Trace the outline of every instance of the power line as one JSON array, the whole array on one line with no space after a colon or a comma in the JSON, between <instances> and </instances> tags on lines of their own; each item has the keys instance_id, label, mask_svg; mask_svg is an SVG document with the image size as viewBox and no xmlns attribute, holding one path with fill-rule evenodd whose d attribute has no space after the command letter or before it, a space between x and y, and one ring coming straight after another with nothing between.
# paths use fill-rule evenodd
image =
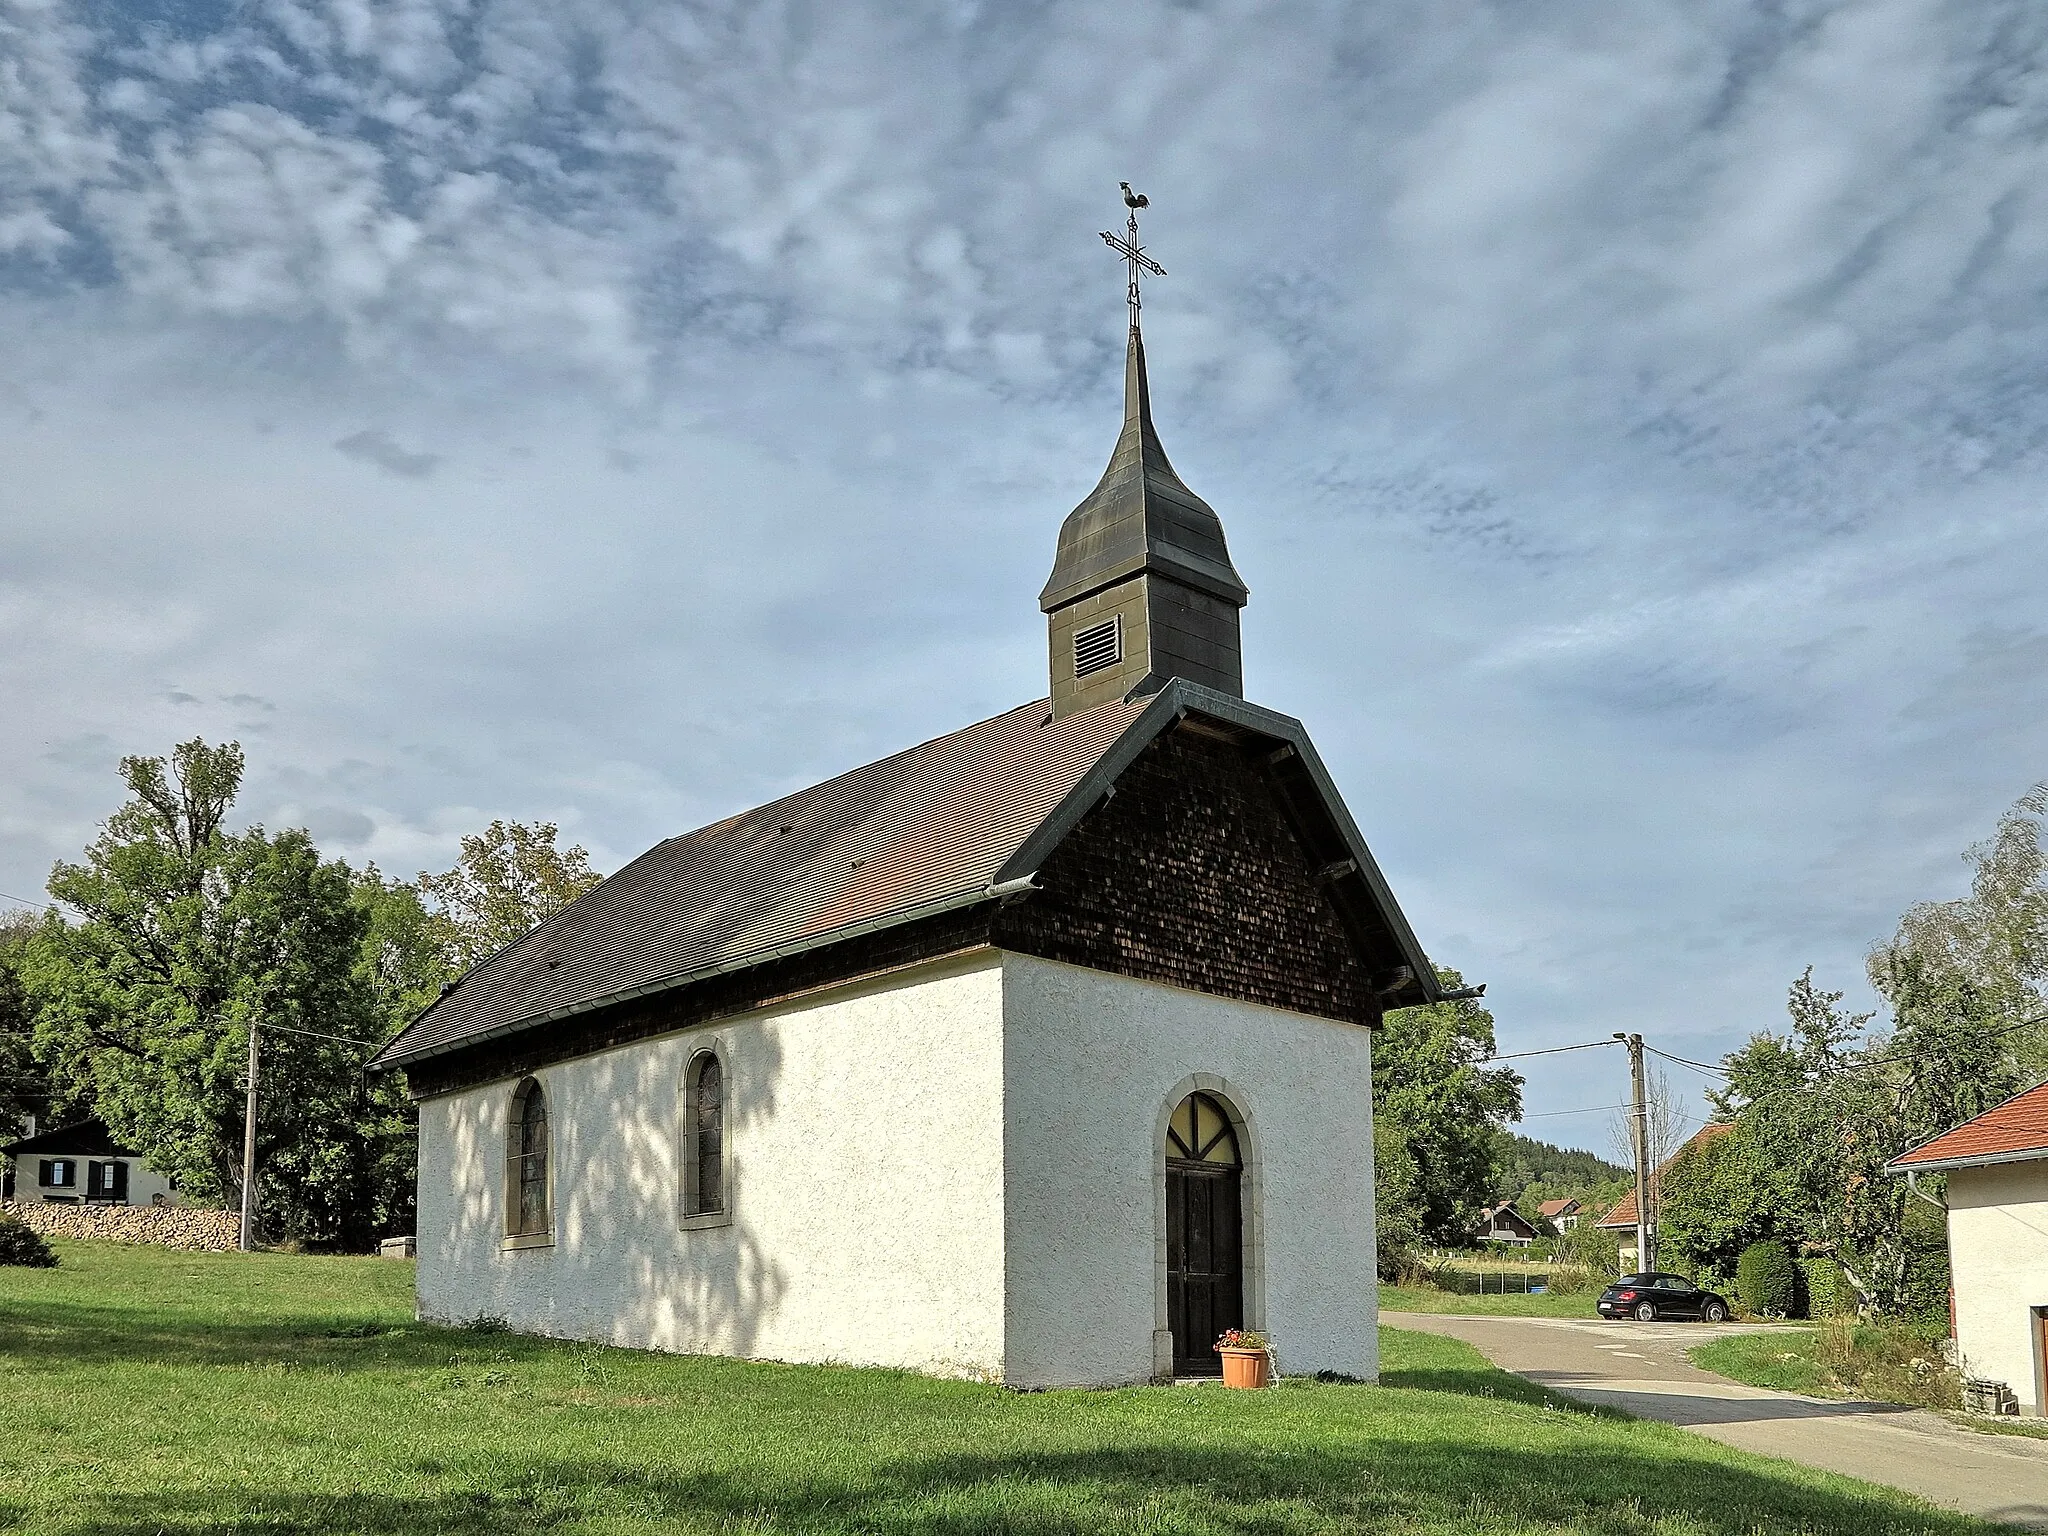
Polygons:
<instances>
[{"instance_id":1,"label":"power line","mask_svg":"<svg viewBox=\"0 0 2048 1536\"><path fill-rule=\"evenodd\" d=\"M1480 1064L1570 1052L1614 1045L1621 1042L1610 1039L1560 1047L1490 1056Z\"/></svg>"},{"instance_id":2,"label":"power line","mask_svg":"<svg viewBox=\"0 0 2048 1536\"><path fill-rule=\"evenodd\" d=\"M265 1021L260 1023L256 1027L263 1030L277 1031L319 1039L359 1045L381 1045L381 1041L359 1037L347 1037L286 1026Z\"/></svg>"},{"instance_id":3,"label":"power line","mask_svg":"<svg viewBox=\"0 0 2048 1536\"><path fill-rule=\"evenodd\" d=\"M24 906L48 909L53 911L58 909L54 904L22 898L5 892L0 892L0 899L12 901Z\"/></svg>"},{"instance_id":4,"label":"power line","mask_svg":"<svg viewBox=\"0 0 2048 1536\"><path fill-rule=\"evenodd\" d=\"M1646 1043L1644 1049L1652 1054L1669 1061L1724 1078L1730 1075L1724 1068L1693 1061L1663 1051Z\"/></svg>"},{"instance_id":5,"label":"power line","mask_svg":"<svg viewBox=\"0 0 2048 1536\"><path fill-rule=\"evenodd\" d=\"M1597 1106L1574 1110L1538 1112L1520 1116L1521 1120L1579 1115L1608 1112L1613 1110L1628 1109L1631 1105L1621 1104Z\"/></svg>"}]
</instances>

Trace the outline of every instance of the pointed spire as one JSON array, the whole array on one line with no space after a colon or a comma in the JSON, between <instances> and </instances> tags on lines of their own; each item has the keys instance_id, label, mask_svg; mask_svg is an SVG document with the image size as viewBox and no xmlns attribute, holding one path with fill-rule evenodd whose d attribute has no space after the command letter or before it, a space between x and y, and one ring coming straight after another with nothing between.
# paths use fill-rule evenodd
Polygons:
<instances>
[{"instance_id":1,"label":"pointed spire","mask_svg":"<svg viewBox=\"0 0 2048 1536\"><path fill-rule=\"evenodd\" d=\"M1041 594L1041 610L1049 612L1144 570L1152 570L1240 607L1248 600L1248 590L1231 563L1219 517L1205 501L1186 487L1171 465L1153 423L1142 331L1133 323L1128 333L1123 426L1110 460L1095 490L1070 514L1061 530L1054 570Z\"/></svg>"},{"instance_id":2,"label":"pointed spire","mask_svg":"<svg viewBox=\"0 0 2048 1536\"><path fill-rule=\"evenodd\" d=\"M1105 230L1102 237L1127 263L1129 313L1123 425L1108 465L1093 492L1068 516L1061 528L1053 572L1040 596L1048 619L1052 719L1156 690L1175 677L1242 698L1240 615L1249 595L1231 562L1219 517L1176 475L1154 428L1141 323L1140 276L1166 274L1140 246L1136 213L1150 202L1124 182L1127 238Z\"/></svg>"}]
</instances>

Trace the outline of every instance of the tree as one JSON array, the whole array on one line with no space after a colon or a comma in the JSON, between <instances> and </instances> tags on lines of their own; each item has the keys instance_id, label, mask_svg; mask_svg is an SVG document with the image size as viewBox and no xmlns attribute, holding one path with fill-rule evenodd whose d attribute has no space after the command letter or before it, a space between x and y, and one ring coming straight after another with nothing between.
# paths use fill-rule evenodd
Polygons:
<instances>
[{"instance_id":1,"label":"tree","mask_svg":"<svg viewBox=\"0 0 2048 1536\"><path fill-rule=\"evenodd\" d=\"M1905 1181L1884 1169L1889 1159L2009 1096L2017 1081L2006 1043L1972 1026L1969 1007L1950 1008L1955 995L1938 988L1924 994L1916 980L1892 977L1896 1028L1890 1034L1864 1037L1871 1015L1844 1011L1841 994L1815 988L1809 967L1787 995L1792 1028L1787 1036L1760 1035L1725 1060L1729 1086L1714 1097L1721 1112L1733 1115L1772 1177L1773 1230L1837 1261L1870 1310L1896 1314L1913 1308L1919 1289L1906 1215L1912 1195Z\"/></svg>"},{"instance_id":2,"label":"tree","mask_svg":"<svg viewBox=\"0 0 2048 1536\"><path fill-rule=\"evenodd\" d=\"M587 852L579 844L560 851L555 846L559 828L553 823L529 823L494 821L483 833L463 838L457 867L440 875L421 873L416 884L421 895L436 904L457 973L465 971L531 930L597 884L602 877L590 869Z\"/></svg>"},{"instance_id":3,"label":"tree","mask_svg":"<svg viewBox=\"0 0 2048 1536\"><path fill-rule=\"evenodd\" d=\"M375 1192L384 1151L359 1066L377 1037L374 995L359 972L368 920L346 865L322 860L304 831L223 830L245 767L241 747L193 740L163 758L129 757L120 764L130 795L78 864L58 863L48 888L79 920L51 914L40 923L23 969L37 1017L36 1052L45 1065L87 1085L95 1106L118 1138L142 1151L191 1198L239 1202L248 1031L263 1028L264 1072L258 1130L261 1204L269 1231L324 1243L361 1244L382 1216Z\"/></svg>"},{"instance_id":4,"label":"tree","mask_svg":"<svg viewBox=\"0 0 2048 1536\"><path fill-rule=\"evenodd\" d=\"M1662 1252L1696 1271L1728 1276L1746 1248L1765 1238L1779 1235L1794 1202L1778 1161L1753 1136L1751 1126L1738 1122L1728 1131L1693 1142L1672 1159L1659 1179L1659 1236Z\"/></svg>"},{"instance_id":5,"label":"tree","mask_svg":"<svg viewBox=\"0 0 2048 1536\"><path fill-rule=\"evenodd\" d=\"M1376 1120L1374 1126L1376 1233L1378 1271L1381 1278L1392 1281L1400 1279L1403 1258L1414 1251L1422 1236L1422 1198L1419 1167L1399 1127Z\"/></svg>"},{"instance_id":6,"label":"tree","mask_svg":"<svg viewBox=\"0 0 2048 1536\"><path fill-rule=\"evenodd\" d=\"M364 915L364 932L357 973L370 992L380 1023L379 1038L389 1039L434 1002L445 985L461 973L450 922L428 908L417 884L388 880L373 862L354 876L352 899Z\"/></svg>"},{"instance_id":7,"label":"tree","mask_svg":"<svg viewBox=\"0 0 2048 1536\"><path fill-rule=\"evenodd\" d=\"M54 1097L46 1070L35 1060L33 1049L34 1012L23 975L24 962L40 917L27 908L0 914L0 1134L11 1139L25 1128L28 1116L47 1117Z\"/></svg>"},{"instance_id":8,"label":"tree","mask_svg":"<svg viewBox=\"0 0 2048 1536\"><path fill-rule=\"evenodd\" d=\"M1902 1024L1909 1015L1944 1015L1959 1027L1998 1033L2019 1072L2032 1079L2048 1074L2048 1026L2020 1027L2048 1012L2048 853L2040 840L2044 819L2048 817L2048 783L2036 785L2002 815L1991 838L1965 851L1973 872L1971 894L1954 901L1914 905L1902 918L1894 937L1873 949L1867 962L1870 978Z\"/></svg>"},{"instance_id":9,"label":"tree","mask_svg":"<svg viewBox=\"0 0 2048 1536\"><path fill-rule=\"evenodd\" d=\"M1491 1200L1502 1175L1496 1133L1520 1116L1522 1078L1509 1068L1484 1066L1495 1050L1495 1022L1490 1012L1469 998L1389 1012L1374 1044L1374 1122L1400 1135L1417 1167L1420 1235L1433 1242L1451 1244L1466 1241L1475 1217ZM1448 991L1464 985L1457 972L1439 968L1439 980Z\"/></svg>"}]
</instances>

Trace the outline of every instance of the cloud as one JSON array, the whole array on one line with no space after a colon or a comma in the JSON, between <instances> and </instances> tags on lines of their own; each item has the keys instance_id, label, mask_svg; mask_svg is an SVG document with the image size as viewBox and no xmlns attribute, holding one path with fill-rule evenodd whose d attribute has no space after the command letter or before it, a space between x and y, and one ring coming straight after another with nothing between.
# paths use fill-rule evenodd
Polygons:
<instances>
[{"instance_id":1,"label":"cloud","mask_svg":"<svg viewBox=\"0 0 2048 1536\"><path fill-rule=\"evenodd\" d=\"M334 447L349 458L372 464L393 474L411 478L426 478L441 461L439 454L407 451L383 430L360 430L336 441Z\"/></svg>"}]
</instances>

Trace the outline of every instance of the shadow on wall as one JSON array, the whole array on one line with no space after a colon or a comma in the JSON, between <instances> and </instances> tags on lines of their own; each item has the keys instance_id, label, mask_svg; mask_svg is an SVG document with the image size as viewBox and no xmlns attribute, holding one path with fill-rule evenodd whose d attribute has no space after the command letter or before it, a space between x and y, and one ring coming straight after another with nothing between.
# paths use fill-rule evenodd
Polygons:
<instances>
[{"instance_id":1,"label":"shadow on wall","mask_svg":"<svg viewBox=\"0 0 2048 1536\"><path fill-rule=\"evenodd\" d=\"M613 1103L631 1106L616 1128L630 1152L606 1202L593 1183L590 1198L565 1207L579 1249L592 1245L616 1255L623 1289L622 1304L607 1339L623 1343L646 1341L660 1347L748 1356L754 1354L789 1290L788 1277L761 1244L747 1206L747 1152L754 1131L774 1120L784 1056L779 1030L751 1020L734 1027L693 1032L673 1042L674 1050L637 1056L624 1051L602 1059L605 1070L592 1091ZM730 1149L726 1193L733 1219L724 1225L681 1230L683 1159L691 1153L684 1117L684 1079L699 1050L718 1041L726 1085L724 1134ZM654 1218L626 1232L616 1213L646 1211Z\"/></svg>"},{"instance_id":2,"label":"shadow on wall","mask_svg":"<svg viewBox=\"0 0 2048 1536\"><path fill-rule=\"evenodd\" d=\"M775 1115L784 1055L777 1031L750 1020L725 1027L700 1030L544 1070L537 1074L548 1092L553 1214L558 1247L541 1253L498 1255L503 1229L503 1174L514 1084L509 1080L471 1098L452 1126L449 1168L457 1187L446 1232L427 1261L454 1278L481 1261L489 1266L489 1291L443 1308L458 1314L501 1313L523 1332L688 1352L754 1354L789 1290L788 1277L766 1251L748 1218L748 1143ZM720 1043L727 1083L725 1136L732 1150L727 1170L733 1221L721 1226L682 1228L684 1074L698 1049L715 1039Z\"/></svg>"}]
</instances>

